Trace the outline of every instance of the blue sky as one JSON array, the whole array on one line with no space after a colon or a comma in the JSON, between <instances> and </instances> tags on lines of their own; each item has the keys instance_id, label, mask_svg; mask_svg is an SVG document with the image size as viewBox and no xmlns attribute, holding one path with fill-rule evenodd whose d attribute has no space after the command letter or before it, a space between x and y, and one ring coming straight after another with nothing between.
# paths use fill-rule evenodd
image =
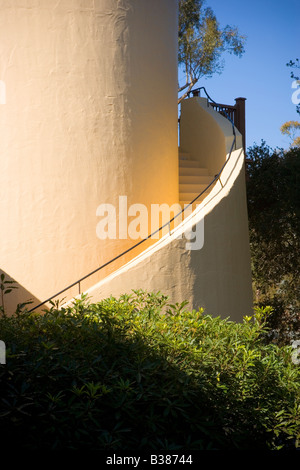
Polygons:
<instances>
[{"instance_id":1,"label":"blue sky","mask_svg":"<svg viewBox=\"0 0 300 470\"><path fill-rule=\"evenodd\" d=\"M285 122L291 120L300 120L300 116L296 112L296 106L292 101L292 94L295 90L292 86L291 69L285 65L290 59L300 58L300 0L277 1L271 0L253 0L249 1L237 0L206 0L206 5L211 7L216 15L221 27L229 25L238 27L240 33L247 36L245 52L241 58L228 54L224 54L224 68L222 74L207 79L201 78L196 86L204 86L214 101L234 105L236 97L246 97L246 147L251 146L255 143L259 144L263 138L270 147L289 148L289 139L280 133L280 126Z\"/></svg>"}]
</instances>

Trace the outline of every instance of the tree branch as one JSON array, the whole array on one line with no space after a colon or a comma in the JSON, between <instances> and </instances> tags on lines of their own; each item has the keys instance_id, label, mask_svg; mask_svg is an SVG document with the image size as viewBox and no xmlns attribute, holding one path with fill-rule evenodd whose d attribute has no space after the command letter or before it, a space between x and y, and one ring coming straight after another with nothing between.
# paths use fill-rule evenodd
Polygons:
<instances>
[{"instance_id":1,"label":"tree branch","mask_svg":"<svg viewBox=\"0 0 300 470\"><path fill-rule=\"evenodd\" d=\"M179 104L180 104L182 100L186 98L191 91L193 87L197 82L197 79L193 79L189 84L188 86L188 90L180 97L179 96L178 103ZM185 85L184 90L186 87Z\"/></svg>"}]
</instances>

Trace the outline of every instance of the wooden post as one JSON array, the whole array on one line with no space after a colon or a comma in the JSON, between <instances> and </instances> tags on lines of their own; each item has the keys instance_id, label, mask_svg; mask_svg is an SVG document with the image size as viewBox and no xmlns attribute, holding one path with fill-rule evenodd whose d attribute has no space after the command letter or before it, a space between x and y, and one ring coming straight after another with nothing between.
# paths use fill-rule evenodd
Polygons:
<instances>
[{"instance_id":1,"label":"wooden post","mask_svg":"<svg viewBox=\"0 0 300 470\"><path fill-rule=\"evenodd\" d=\"M235 99L236 103L235 107L236 109L234 121L235 127L239 130L242 135L244 151L246 155L246 135L245 114L245 104L246 98L245 98L240 97Z\"/></svg>"}]
</instances>

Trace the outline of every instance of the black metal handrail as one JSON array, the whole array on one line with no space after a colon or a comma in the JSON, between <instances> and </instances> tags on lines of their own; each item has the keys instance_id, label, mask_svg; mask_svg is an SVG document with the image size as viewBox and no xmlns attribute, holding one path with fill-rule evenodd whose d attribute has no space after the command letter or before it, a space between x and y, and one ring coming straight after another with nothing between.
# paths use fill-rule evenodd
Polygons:
<instances>
[{"instance_id":1,"label":"black metal handrail","mask_svg":"<svg viewBox=\"0 0 300 470\"><path fill-rule=\"evenodd\" d=\"M103 269L115 261L136 248L147 240L151 238L156 234L163 230L164 228L169 226L178 217L189 207L203 195L220 177L225 167L231 156L234 147L236 142L236 138L235 127L231 117L227 113L224 105L225 111L222 111L227 119L231 122L233 131L233 140L228 157L225 161L218 174L216 174L211 182L207 185L203 191L194 198L191 202L184 206L184 208L175 215L167 222L143 239L134 245L100 266L58 292L29 310L31 312L44 305L73 287L77 285L79 286L79 295L81 292L80 285L84 280ZM204 86L199 88L192 91L195 93L203 90L207 97L214 105L218 106L222 106L215 102L208 94Z\"/></svg>"}]
</instances>

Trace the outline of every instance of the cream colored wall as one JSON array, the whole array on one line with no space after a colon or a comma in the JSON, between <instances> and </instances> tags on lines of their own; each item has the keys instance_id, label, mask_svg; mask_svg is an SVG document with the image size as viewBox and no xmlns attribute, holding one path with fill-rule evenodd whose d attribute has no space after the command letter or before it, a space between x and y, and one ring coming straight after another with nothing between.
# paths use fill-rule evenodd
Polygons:
<instances>
[{"instance_id":1,"label":"cream colored wall","mask_svg":"<svg viewBox=\"0 0 300 470\"><path fill-rule=\"evenodd\" d=\"M181 101L181 108L180 131L180 146L182 151L191 154L192 159L200 161L201 165L209 170L210 174L214 175L218 173L225 161L226 155L230 152L232 145L232 125L228 119L216 112L208 102L206 98L196 97ZM242 137L239 131L235 127L236 137L236 145L233 149L242 147Z\"/></svg>"},{"instance_id":2,"label":"cream colored wall","mask_svg":"<svg viewBox=\"0 0 300 470\"><path fill-rule=\"evenodd\" d=\"M105 262L132 244L131 240L99 240L96 235L96 208L103 203L117 204L119 195L128 195L128 203L172 203L178 201L177 116L177 2L173 0L70 0L0 0L0 78L6 84L6 105L0 105L0 156L1 160L0 189L1 240L0 249L0 269L18 282L22 292L32 295L39 300L43 300Z\"/></svg>"},{"instance_id":3,"label":"cream colored wall","mask_svg":"<svg viewBox=\"0 0 300 470\"><path fill-rule=\"evenodd\" d=\"M234 152L219 182L194 213L175 229L171 235L167 235L161 240L103 281L97 284L86 292L92 301L98 301L111 295L118 296L124 293L129 293L134 289L142 289L148 291L160 291L168 296L171 302L189 301L189 308L205 307L206 313L224 318L228 317L235 321L241 321L244 315L252 314L252 296L250 258L245 191L244 152L240 148ZM184 234L188 229L199 227L204 219L204 246L198 250L190 250L186 248L187 239Z\"/></svg>"},{"instance_id":4,"label":"cream colored wall","mask_svg":"<svg viewBox=\"0 0 300 470\"><path fill-rule=\"evenodd\" d=\"M241 147L233 152L222 173L220 180L196 210L172 232L119 270L86 292L94 302L111 295L118 296L124 293L130 293L132 289L142 289L148 291L160 291L169 296L172 303L188 300L190 308L204 307L206 313L228 317L235 321L241 321L244 315L252 314L252 300L251 271L245 181L244 153ZM204 233L203 246L197 250L187 249L186 231L192 228L196 231L204 222ZM213 149L218 139L221 147L220 127L215 126L216 136L211 132L211 142ZM208 123L215 112L210 110L207 115ZM196 125L193 114L190 114L191 126ZM223 140L224 146L227 133L223 132ZM217 115L216 120L222 124Z\"/></svg>"}]
</instances>

